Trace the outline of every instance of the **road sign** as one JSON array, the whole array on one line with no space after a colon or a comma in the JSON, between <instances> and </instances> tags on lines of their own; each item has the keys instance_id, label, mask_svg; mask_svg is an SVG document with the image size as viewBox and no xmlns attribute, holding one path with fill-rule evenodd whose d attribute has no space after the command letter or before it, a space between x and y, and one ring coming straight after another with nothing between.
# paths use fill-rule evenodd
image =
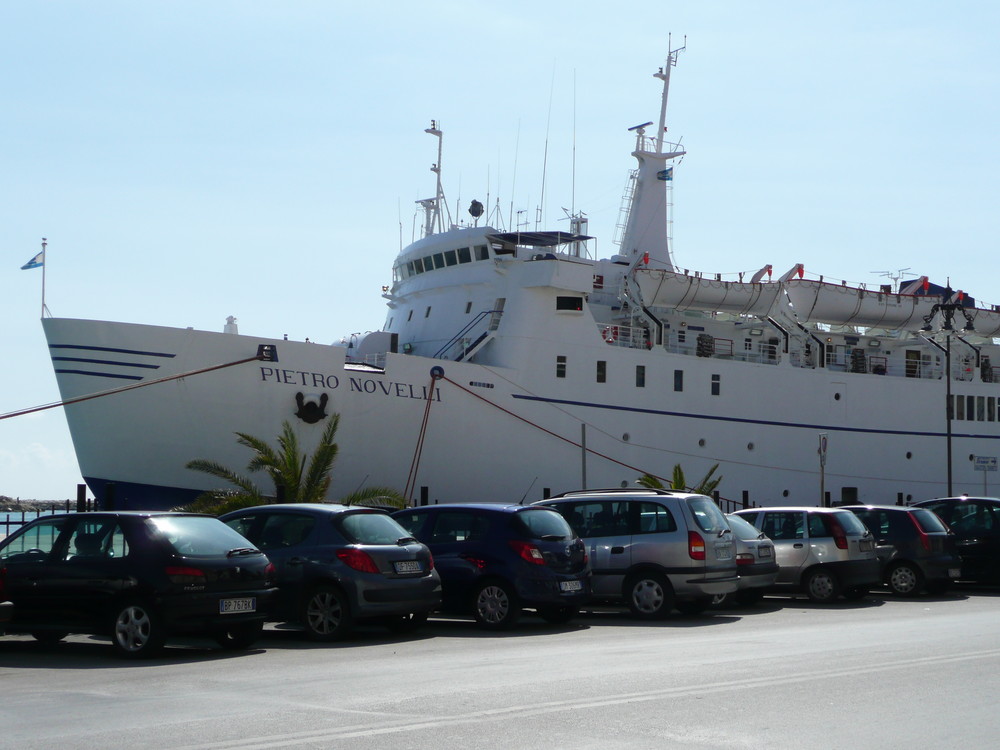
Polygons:
<instances>
[{"instance_id":1,"label":"road sign","mask_svg":"<svg viewBox=\"0 0 1000 750\"><path fill-rule=\"evenodd\" d=\"M977 471L987 471L996 472L998 469L997 457L991 456L974 456L974 469Z\"/></svg>"}]
</instances>

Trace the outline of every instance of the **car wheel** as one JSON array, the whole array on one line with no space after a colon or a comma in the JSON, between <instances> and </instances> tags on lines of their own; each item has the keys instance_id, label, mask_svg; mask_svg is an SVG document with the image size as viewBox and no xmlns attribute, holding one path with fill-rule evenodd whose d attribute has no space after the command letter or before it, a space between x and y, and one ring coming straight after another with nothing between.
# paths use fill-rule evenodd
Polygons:
<instances>
[{"instance_id":1,"label":"car wheel","mask_svg":"<svg viewBox=\"0 0 1000 750\"><path fill-rule=\"evenodd\" d=\"M476 620L481 626L492 629L506 629L512 627L518 620L520 616L520 604L516 594L506 582L492 581L480 585L473 596L473 612Z\"/></svg>"},{"instance_id":2,"label":"car wheel","mask_svg":"<svg viewBox=\"0 0 1000 750\"><path fill-rule=\"evenodd\" d=\"M915 596L921 589L923 584L921 571L909 562L899 562L890 567L885 576L885 580L893 594L901 596Z\"/></svg>"},{"instance_id":3,"label":"car wheel","mask_svg":"<svg viewBox=\"0 0 1000 750\"><path fill-rule=\"evenodd\" d=\"M675 601L675 607L680 613L686 615L699 615L705 612L712 602L712 597L701 597L693 599L686 599Z\"/></svg>"},{"instance_id":4,"label":"car wheel","mask_svg":"<svg viewBox=\"0 0 1000 750\"><path fill-rule=\"evenodd\" d=\"M658 573L651 572L636 574L627 579L625 587L625 597L628 603L630 610L634 616L643 619L661 619L668 616L673 606L673 591L665 576Z\"/></svg>"},{"instance_id":5,"label":"car wheel","mask_svg":"<svg viewBox=\"0 0 1000 750\"><path fill-rule=\"evenodd\" d=\"M261 637L264 625L261 621L241 624L216 633L215 638L221 647L228 650L246 650Z\"/></svg>"},{"instance_id":6,"label":"car wheel","mask_svg":"<svg viewBox=\"0 0 1000 750\"><path fill-rule=\"evenodd\" d=\"M759 603L763 598L764 594L763 589L759 588L740 590L733 595L737 603L743 606L750 606Z\"/></svg>"},{"instance_id":7,"label":"car wheel","mask_svg":"<svg viewBox=\"0 0 1000 750\"><path fill-rule=\"evenodd\" d=\"M579 608L568 606L556 607L539 608L538 613L545 621L551 624L563 624L567 623L575 617L579 612Z\"/></svg>"},{"instance_id":8,"label":"car wheel","mask_svg":"<svg viewBox=\"0 0 1000 750\"><path fill-rule=\"evenodd\" d=\"M811 601L822 603L827 603L836 599L840 592L840 583L834 574L825 568L819 568L809 572L805 580L805 591Z\"/></svg>"},{"instance_id":9,"label":"car wheel","mask_svg":"<svg viewBox=\"0 0 1000 750\"><path fill-rule=\"evenodd\" d=\"M116 608L112 623L112 644L118 654L126 658L145 658L153 655L160 651L165 643L166 635L165 629L157 612L144 602L138 601L130 601Z\"/></svg>"},{"instance_id":10,"label":"car wheel","mask_svg":"<svg viewBox=\"0 0 1000 750\"><path fill-rule=\"evenodd\" d=\"M310 592L302 605L301 620L309 639L320 641L332 641L344 638L353 629L353 621L347 596L338 587L327 585L317 587Z\"/></svg>"},{"instance_id":11,"label":"car wheel","mask_svg":"<svg viewBox=\"0 0 1000 750\"><path fill-rule=\"evenodd\" d=\"M47 645L55 644L61 641L68 635L68 631L32 631L31 636L40 643Z\"/></svg>"},{"instance_id":12,"label":"car wheel","mask_svg":"<svg viewBox=\"0 0 1000 750\"><path fill-rule=\"evenodd\" d=\"M415 631L427 622L429 613L427 612L416 612L388 619L386 622L388 628L395 633L407 633Z\"/></svg>"}]
</instances>

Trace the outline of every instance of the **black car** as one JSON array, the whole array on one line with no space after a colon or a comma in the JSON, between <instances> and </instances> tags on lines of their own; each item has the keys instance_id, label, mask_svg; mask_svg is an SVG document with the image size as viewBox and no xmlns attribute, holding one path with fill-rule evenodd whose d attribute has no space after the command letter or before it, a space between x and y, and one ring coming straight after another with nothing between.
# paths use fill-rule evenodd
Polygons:
<instances>
[{"instance_id":1,"label":"black car","mask_svg":"<svg viewBox=\"0 0 1000 750\"><path fill-rule=\"evenodd\" d=\"M931 594L941 594L948 590L959 575L960 561L954 551L955 540L945 524L932 510L925 508L892 506L858 505L842 507L853 512L865 524L876 540L876 551L883 580L892 593L902 596L913 596L925 590Z\"/></svg>"},{"instance_id":2,"label":"black car","mask_svg":"<svg viewBox=\"0 0 1000 750\"><path fill-rule=\"evenodd\" d=\"M432 550L442 581L445 611L472 613L480 625L494 629L510 628L518 621L523 608L532 608L549 623L564 623L570 620L589 597L591 572L584 544L561 515L548 508L512 505L480 504L449 504L398 511L393 518Z\"/></svg>"},{"instance_id":3,"label":"black car","mask_svg":"<svg viewBox=\"0 0 1000 750\"><path fill-rule=\"evenodd\" d=\"M211 635L225 648L246 649L259 637L273 588L270 579L274 566L248 541L214 517L199 514L133 511L83 513L47 516L28 523L0 543L0 599L13 602L13 618L4 626L7 633L29 634L44 643L56 643L71 632L109 636L116 651L124 657L145 657L158 651L170 633L202 633Z\"/></svg>"},{"instance_id":4,"label":"black car","mask_svg":"<svg viewBox=\"0 0 1000 750\"><path fill-rule=\"evenodd\" d=\"M410 630L422 624L441 601L441 584L431 553L383 510L334 504L282 504L251 507L224 514L220 519L262 549L274 564L279 591L272 619L301 624L310 639L325 641L341 639L349 633L357 622L380 622L395 630Z\"/></svg>"},{"instance_id":5,"label":"black car","mask_svg":"<svg viewBox=\"0 0 1000 750\"><path fill-rule=\"evenodd\" d=\"M994 498L962 496L936 499L915 503L915 507L927 508L933 511L948 525L955 538L955 549L961 559L961 579L993 583L1000 582L1000 499Z\"/></svg>"}]
</instances>

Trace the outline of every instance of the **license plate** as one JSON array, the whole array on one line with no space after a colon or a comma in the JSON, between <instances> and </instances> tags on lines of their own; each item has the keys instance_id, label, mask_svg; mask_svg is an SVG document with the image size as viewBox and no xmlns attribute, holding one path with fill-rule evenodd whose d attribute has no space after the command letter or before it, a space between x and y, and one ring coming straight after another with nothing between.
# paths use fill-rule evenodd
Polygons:
<instances>
[{"instance_id":1,"label":"license plate","mask_svg":"<svg viewBox=\"0 0 1000 750\"><path fill-rule=\"evenodd\" d=\"M961 573L960 569L949 569L948 574L949 578L959 578Z\"/></svg>"},{"instance_id":2,"label":"license plate","mask_svg":"<svg viewBox=\"0 0 1000 750\"><path fill-rule=\"evenodd\" d=\"M248 598L242 598L222 599L219 603L219 608L220 614L242 613L249 612L256 612L256 597L250 597Z\"/></svg>"},{"instance_id":3,"label":"license plate","mask_svg":"<svg viewBox=\"0 0 1000 750\"><path fill-rule=\"evenodd\" d=\"M865 551L869 551L874 549L875 545L874 540L861 540L859 543L860 550Z\"/></svg>"},{"instance_id":4,"label":"license plate","mask_svg":"<svg viewBox=\"0 0 1000 750\"><path fill-rule=\"evenodd\" d=\"M573 580L569 581L561 581L559 585L561 591L566 592L578 591L582 590L583 586L582 582L578 580Z\"/></svg>"},{"instance_id":5,"label":"license plate","mask_svg":"<svg viewBox=\"0 0 1000 750\"><path fill-rule=\"evenodd\" d=\"M770 558L772 555L772 547L758 547L758 557L763 558Z\"/></svg>"},{"instance_id":6,"label":"license plate","mask_svg":"<svg viewBox=\"0 0 1000 750\"><path fill-rule=\"evenodd\" d=\"M715 549L717 560L723 561L732 559L732 553L733 545L716 545Z\"/></svg>"},{"instance_id":7,"label":"license plate","mask_svg":"<svg viewBox=\"0 0 1000 750\"><path fill-rule=\"evenodd\" d=\"M396 573L413 573L422 571L422 567L419 561L414 560L412 561L395 561L393 564Z\"/></svg>"}]
</instances>

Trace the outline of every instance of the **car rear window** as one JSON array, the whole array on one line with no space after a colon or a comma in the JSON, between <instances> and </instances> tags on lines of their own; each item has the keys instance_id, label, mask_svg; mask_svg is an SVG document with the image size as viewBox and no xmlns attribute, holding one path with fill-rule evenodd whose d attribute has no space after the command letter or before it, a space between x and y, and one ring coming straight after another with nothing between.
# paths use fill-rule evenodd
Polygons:
<instances>
[{"instance_id":1,"label":"car rear window","mask_svg":"<svg viewBox=\"0 0 1000 750\"><path fill-rule=\"evenodd\" d=\"M155 516L148 519L148 524L161 536L167 540L176 553L184 556L209 557L224 555L233 549L244 548L253 546L247 539L216 518L207 516Z\"/></svg>"},{"instance_id":2,"label":"car rear window","mask_svg":"<svg viewBox=\"0 0 1000 750\"><path fill-rule=\"evenodd\" d=\"M762 533L750 523L741 517L733 515L728 515L727 520L734 534L738 539L746 541L753 541L759 539Z\"/></svg>"},{"instance_id":3,"label":"car rear window","mask_svg":"<svg viewBox=\"0 0 1000 750\"><path fill-rule=\"evenodd\" d=\"M688 504L694 515L697 524L705 533L718 533L722 531L729 530L729 526L724 515L711 499L705 496L695 496L688 499Z\"/></svg>"},{"instance_id":4,"label":"car rear window","mask_svg":"<svg viewBox=\"0 0 1000 750\"><path fill-rule=\"evenodd\" d=\"M408 538L412 535L392 518L381 512L346 512L338 518L337 525L341 532L350 543L359 544L396 544L401 538Z\"/></svg>"},{"instance_id":5,"label":"car rear window","mask_svg":"<svg viewBox=\"0 0 1000 750\"><path fill-rule=\"evenodd\" d=\"M855 515L849 511L838 511L835 515L847 535L858 535L862 536L866 534L868 530L864 523Z\"/></svg>"},{"instance_id":6,"label":"car rear window","mask_svg":"<svg viewBox=\"0 0 1000 750\"><path fill-rule=\"evenodd\" d=\"M564 538L572 538L576 535L566 519L556 511L542 508L520 511L516 513L516 523L527 537L533 539Z\"/></svg>"},{"instance_id":7,"label":"car rear window","mask_svg":"<svg viewBox=\"0 0 1000 750\"><path fill-rule=\"evenodd\" d=\"M925 509L911 511L917 520L919 525L924 532L947 532L947 529L941 519L932 511Z\"/></svg>"}]
</instances>

